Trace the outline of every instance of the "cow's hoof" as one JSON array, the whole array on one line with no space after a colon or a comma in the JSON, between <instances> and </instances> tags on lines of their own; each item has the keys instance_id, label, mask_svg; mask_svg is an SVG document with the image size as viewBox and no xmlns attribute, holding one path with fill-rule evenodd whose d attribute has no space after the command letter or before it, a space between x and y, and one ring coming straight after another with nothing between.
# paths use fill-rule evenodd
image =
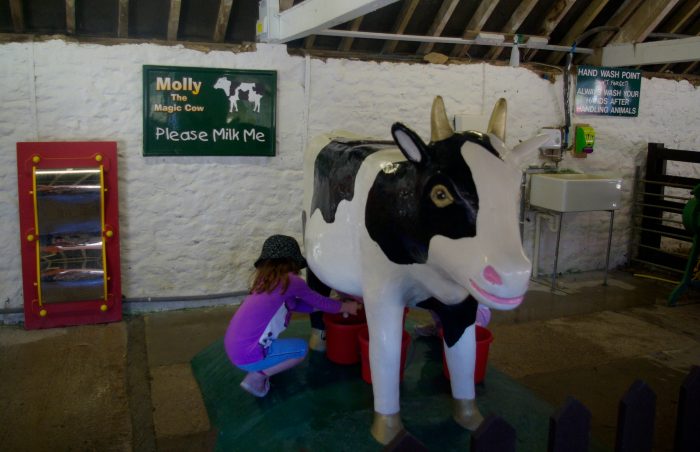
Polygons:
<instances>
[{"instance_id":1,"label":"cow's hoof","mask_svg":"<svg viewBox=\"0 0 700 452\"><path fill-rule=\"evenodd\" d=\"M479 410L474 399L454 399L454 405L453 418L459 425L468 430L473 431L477 429L484 419Z\"/></svg>"},{"instance_id":2,"label":"cow's hoof","mask_svg":"<svg viewBox=\"0 0 700 452\"><path fill-rule=\"evenodd\" d=\"M326 352L326 334L325 330L315 329L317 328L311 328L311 335L309 341L309 349L320 352Z\"/></svg>"},{"instance_id":3,"label":"cow's hoof","mask_svg":"<svg viewBox=\"0 0 700 452\"><path fill-rule=\"evenodd\" d=\"M383 445L389 444L404 428L400 417L400 413L390 414L392 415L386 415L375 412L373 424L371 428L371 434L377 441Z\"/></svg>"}]
</instances>

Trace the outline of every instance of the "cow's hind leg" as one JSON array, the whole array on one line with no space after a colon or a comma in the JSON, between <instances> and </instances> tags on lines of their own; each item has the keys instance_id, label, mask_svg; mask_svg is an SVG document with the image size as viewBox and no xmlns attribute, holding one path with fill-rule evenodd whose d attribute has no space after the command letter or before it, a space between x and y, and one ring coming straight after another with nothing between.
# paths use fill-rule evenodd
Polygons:
<instances>
[{"instance_id":1,"label":"cow's hind leg","mask_svg":"<svg viewBox=\"0 0 700 452\"><path fill-rule=\"evenodd\" d=\"M325 324L323 320L323 311L315 311L310 314L311 334L309 341L309 349L316 351L322 352L326 350L325 330ZM311 289L327 297L330 296L331 288L324 284L313 272L310 268L307 268L307 283Z\"/></svg>"},{"instance_id":2,"label":"cow's hind leg","mask_svg":"<svg viewBox=\"0 0 700 452\"><path fill-rule=\"evenodd\" d=\"M474 377L476 351L475 332L475 326L471 324L463 333L457 342L450 348L443 342L450 376L450 381L454 402L453 417L458 424L471 431L476 430L483 420L482 416L477 407L475 398Z\"/></svg>"}]
</instances>

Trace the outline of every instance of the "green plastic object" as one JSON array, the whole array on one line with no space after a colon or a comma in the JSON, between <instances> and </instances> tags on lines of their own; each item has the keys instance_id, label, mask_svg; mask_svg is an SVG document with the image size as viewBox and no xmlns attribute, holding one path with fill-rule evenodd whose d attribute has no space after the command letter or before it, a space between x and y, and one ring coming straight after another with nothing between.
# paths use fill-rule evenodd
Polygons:
<instances>
[{"instance_id":1,"label":"green plastic object","mask_svg":"<svg viewBox=\"0 0 700 452\"><path fill-rule=\"evenodd\" d=\"M588 154L593 152L595 141L595 130L589 126L581 125L576 127L575 144L575 153L586 153Z\"/></svg>"},{"instance_id":2,"label":"green plastic object","mask_svg":"<svg viewBox=\"0 0 700 452\"><path fill-rule=\"evenodd\" d=\"M693 198L688 201L683 210L682 217L683 224L686 229L693 234L693 244L691 250L682 279L675 289L670 294L668 301L668 306L675 306L680 296L690 287L700 287L700 282L695 276L699 273L698 266L699 240L698 236L700 223L700 207L698 204L698 198L700 195L700 185L697 185L692 191Z\"/></svg>"}]
</instances>

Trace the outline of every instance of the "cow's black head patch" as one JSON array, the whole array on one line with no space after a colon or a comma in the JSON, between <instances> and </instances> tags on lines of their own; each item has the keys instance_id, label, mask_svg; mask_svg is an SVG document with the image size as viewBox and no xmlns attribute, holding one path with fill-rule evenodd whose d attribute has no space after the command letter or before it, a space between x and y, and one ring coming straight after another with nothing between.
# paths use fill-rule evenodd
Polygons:
<instances>
[{"instance_id":1,"label":"cow's black head patch","mask_svg":"<svg viewBox=\"0 0 700 452\"><path fill-rule=\"evenodd\" d=\"M454 239L475 236L479 202L478 192L473 179L471 170L464 160L460 151L466 141L476 142L487 151L499 156L489 141L488 136L474 132L455 134L444 140L425 145L414 132L397 122L392 128L394 139L408 160L380 171L370 190L366 207L366 226L371 238L379 245L390 260L398 264L423 263L427 261L429 240L437 234Z\"/></svg>"}]
</instances>

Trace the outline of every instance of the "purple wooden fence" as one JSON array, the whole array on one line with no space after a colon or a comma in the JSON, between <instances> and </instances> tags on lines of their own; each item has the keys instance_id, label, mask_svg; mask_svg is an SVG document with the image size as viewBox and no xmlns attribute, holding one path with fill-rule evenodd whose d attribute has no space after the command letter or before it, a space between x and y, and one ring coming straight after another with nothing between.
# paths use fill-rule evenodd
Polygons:
<instances>
[{"instance_id":1,"label":"purple wooden fence","mask_svg":"<svg viewBox=\"0 0 700 452\"><path fill-rule=\"evenodd\" d=\"M652 450L656 399L656 394L642 380L636 380L620 400L618 411L618 419L615 452L643 452ZM569 397L561 408L550 417L548 452L587 452L589 447L591 415L590 411L576 399ZM674 452L700 452L700 367L693 366L680 388L674 443ZM470 451L475 452L516 452L517 434L515 429L499 416L488 416L472 436ZM429 449L405 431L401 433L384 449L387 451L423 452Z\"/></svg>"},{"instance_id":2,"label":"purple wooden fence","mask_svg":"<svg viewBox=\"0 0 700 452\"><path fill-rule=\"evenodd\" d=\"M656 399L656 394L642 380L636 380L620 400L615 448L615 452L643 452L652 450ZM587 408L575 399L569 397L561 408L550 419L548 452L570 452L587 451L589 446L591 414ZM693 366L680 388L679 401L674 442L674 452L700 452L700 367ZM516 432L506 421L496 416L488 417L472 436L471 452L515 452Z\"/></svg>"}]
</instances>

